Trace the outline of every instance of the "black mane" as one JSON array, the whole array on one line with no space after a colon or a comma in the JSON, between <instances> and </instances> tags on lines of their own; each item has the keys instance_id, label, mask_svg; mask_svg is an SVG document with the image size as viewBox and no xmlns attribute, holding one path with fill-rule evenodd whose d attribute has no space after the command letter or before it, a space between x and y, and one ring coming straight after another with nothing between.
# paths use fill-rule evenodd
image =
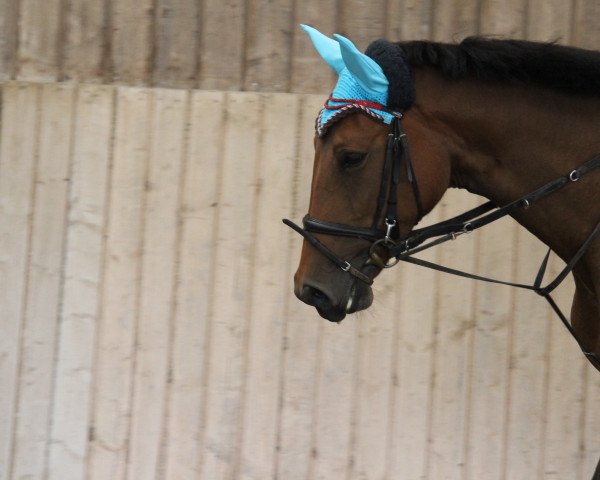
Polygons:
<instances>
[{"instance_id":1,"label":"black mane","mask_svg":"<svg viewBox=\"0 0 600 480\"><path fill-rule=\"evenodd\" d=\"M600 97L600 52L559 45L555 43L543 43L518 40L504 40L481 37L470 37L457 44L442 43L430 41L414 41L393 43L382 40L374 41L365 52L374 57L382 66L386 74L394 68L391 63L396 63L399 55L414 69L426 67L435 69L447 77L453 79L471 78L486 82L498 82L528 84L553 89L572 95L592 97Z\"/></svg>"},{"instance_id":2,"label":"black mane","mask_svg":"<svg viewBox=\"0 0 600 480\"><path fill-rule=\"evenodd\" d=\"M470 37L457 44L447 44L423 41L396 43L408 63L414 67L431 67L438 70L447 77L455 79L472 77L482 81L529 83L558 90L571 94L591 96L600 96L600 52L559 45L554 43L543 43L518 40L504 40L476 37Z\"/></svg>"}]
</instances>

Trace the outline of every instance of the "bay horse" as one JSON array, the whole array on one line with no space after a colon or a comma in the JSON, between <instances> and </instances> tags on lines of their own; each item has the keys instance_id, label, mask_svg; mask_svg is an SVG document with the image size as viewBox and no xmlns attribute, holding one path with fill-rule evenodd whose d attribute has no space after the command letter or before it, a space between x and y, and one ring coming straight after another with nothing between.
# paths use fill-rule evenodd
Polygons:
<instances>
[{"instance_id":1,"label":"bay horse","mask_svg":"<svg viewBox=\"0 0 600 480\"><path fill-rule=\"evenodd\" d=\"M315 308L322 317L338 323L348 314L368 308L373 302L372 281L385 268L400 260L418 262L412 255L420 249L484 225L503 215L510 215L568 264L557 280L542 288L546 257L534 286L518 285L541 294L551 303L592 364L600 370L600 203L600 103L600 53L556 44L470 37L455 45L422 40L394 43L377 39L362 53L345 37L330 38L310 27L302 25L319 53L340 78L317 119L314 164L309 210L302 226L283 220L305 238L300 263L294 278L296 297ZM482 207L428 228L414 229L421 218L433 209L448 188L460 188L490 200ZM552 301L550 291L570 272L576 284L569 322ZM600 463L593 478L600 479ZM443 267L424 265L459 274Z\"/></svg>"}]
</instances>

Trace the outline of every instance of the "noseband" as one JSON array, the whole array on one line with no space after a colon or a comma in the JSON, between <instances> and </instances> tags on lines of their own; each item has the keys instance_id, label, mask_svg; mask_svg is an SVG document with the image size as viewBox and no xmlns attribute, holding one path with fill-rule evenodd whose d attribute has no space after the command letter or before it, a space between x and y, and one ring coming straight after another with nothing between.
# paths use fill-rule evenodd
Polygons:
<instances>
[{"instance_id":1,"label":"noseband","mask_svg":"<svg viewBox=\"0 0 600 480\"><path fill-rule=\"evenodd\" d=\"M571 183L577 182L582 176L600 166L600 155L590 159L573 170L530 193L500 208L490 201L455 217L421 229L415 229L407 238L399 239L399 220L397 210L397 197L403 159L408 181L411 185L417 209L417 223L424 215L420 192L414 170L406 136L401 126L402 113L390 111L384 106L377 107L393 115L388 139L380 188L376 207L371 227L360 227L321 220L307 214L303 220L304 229L286 218L283 222L305 238L313 247L341 269L369 286L373 283L373 279L334 252L317 239L313 234L321 234L355 238L371 242L369 257L363 266L372 263L381 268L389 268L402 261L467 278L530 290L535 292L546 299L590 362L600 371L600 357L593 352L587 352L567 319L549 294L566 278L600 232L600 220L574 256L552 282L541 287L551 249L546 255L532 285L499 280L473 274L435 264L412 256L419 252L471 232L520 209L527 209L535 202ZM379 248L383 248L392 262L386 264L378 253ZM380 223L386 226L384 231L379 228Z\"/></svg>"}]
</instances>

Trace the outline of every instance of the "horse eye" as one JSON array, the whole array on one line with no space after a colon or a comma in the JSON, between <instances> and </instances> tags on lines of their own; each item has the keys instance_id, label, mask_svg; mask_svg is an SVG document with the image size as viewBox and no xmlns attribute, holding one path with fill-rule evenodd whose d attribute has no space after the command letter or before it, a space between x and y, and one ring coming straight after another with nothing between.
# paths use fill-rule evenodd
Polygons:
<instances>
[{"instance_id":1,"label":"horse eye","mask_svg":"<svg viewBox=\"0 0 600 480\"><path fill-rule=\"evenodd\" d=\"M366 153L354 152L345 152L341 155L340 162L343 169L351 169L357 167L362 163L366 156Z\"/></svg>"}]
</instances>

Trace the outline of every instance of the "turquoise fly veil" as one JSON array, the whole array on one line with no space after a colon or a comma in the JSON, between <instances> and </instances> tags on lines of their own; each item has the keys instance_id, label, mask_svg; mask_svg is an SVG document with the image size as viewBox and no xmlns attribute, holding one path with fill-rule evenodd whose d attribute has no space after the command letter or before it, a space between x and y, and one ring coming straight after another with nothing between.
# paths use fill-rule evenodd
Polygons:
<instances>
[{"instance_id":1,"label":"turquoise fly veil","mask_svg":"<svg viewBox=\"0 0 600 480\"><path fill-rule=\"evenodd\" d=\"M386 124L390 124L394 116L388 107L388 100L390 83L384 70L376 60L367 55L360 52L350 40L340 35L335 34L333 38L329 38L312 27L305 25L300 25L309 36L316 50L325 61L338 75L338 81L330 97L325 104L318 117L316 128L319 136L323 136L331 124L351 113L360 112L368 115L372 118Z\"/></svg>"}]
</instances>

